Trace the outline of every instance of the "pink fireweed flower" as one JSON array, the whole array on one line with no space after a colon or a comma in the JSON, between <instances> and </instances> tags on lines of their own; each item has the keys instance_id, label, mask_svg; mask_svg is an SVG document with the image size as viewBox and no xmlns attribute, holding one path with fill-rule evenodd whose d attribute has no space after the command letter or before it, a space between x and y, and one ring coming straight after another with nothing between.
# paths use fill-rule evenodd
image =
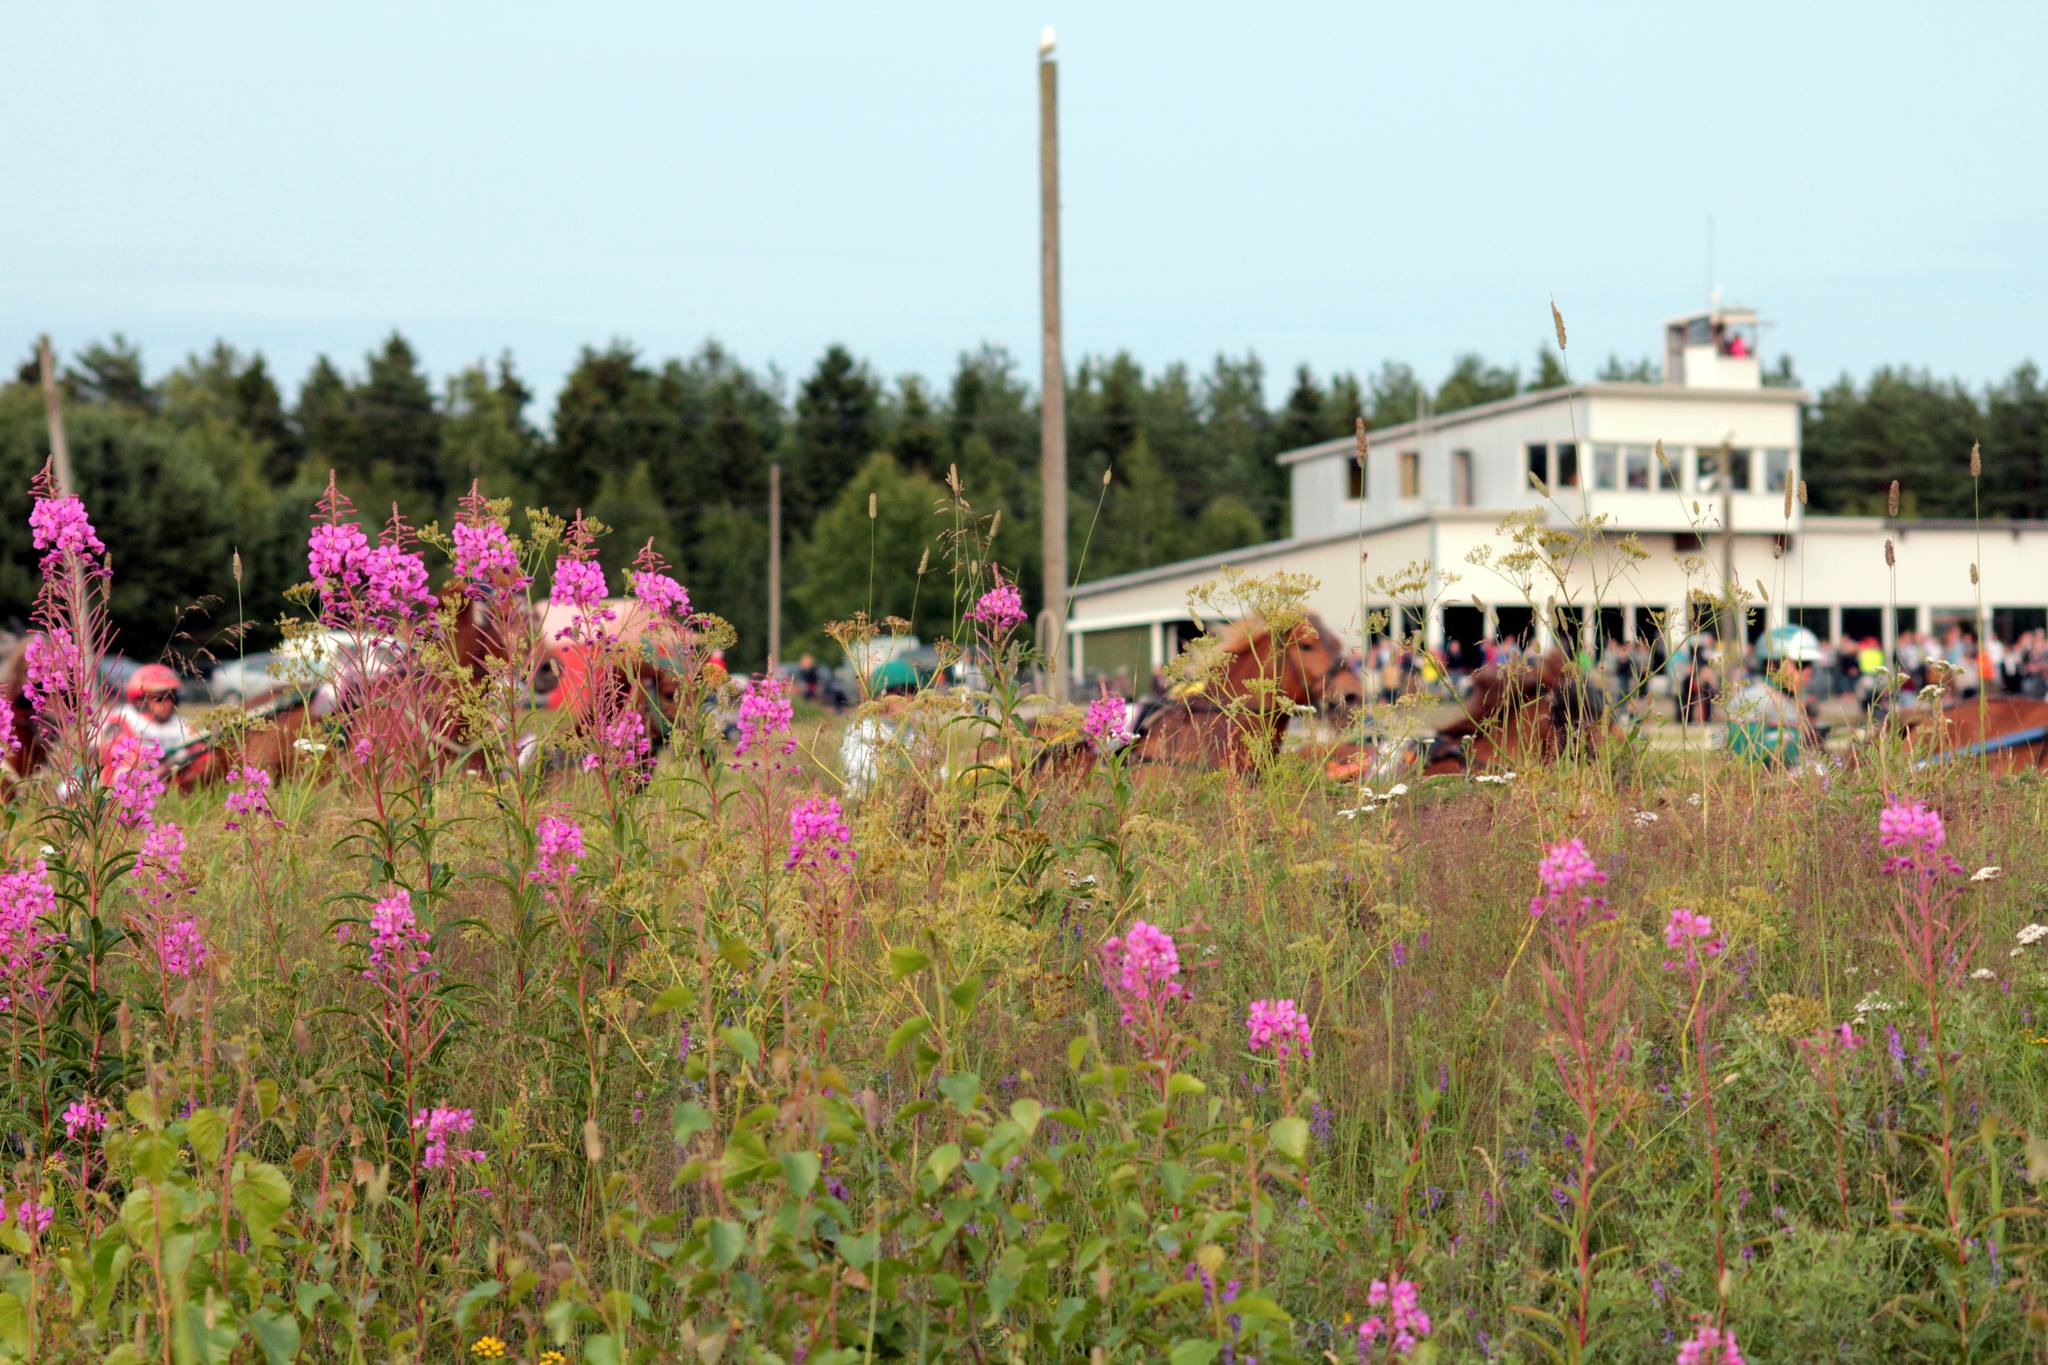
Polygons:
<instances>
[{"instance_id":1,"label":"pink fireweed flower","mask_svg":"<svg viewBox=\"0 0 2048 1365\"><path fill-rule=\"evenodd\" d=\"M1946 838L1945 825L1939 813L1922 803L1893 801L1880 814L1879 848L1895 851L1885 864L1888 873L1917 872L1924 881L1931 882L1943 874L1960 876L1964 869L1959 861L1943 850Z\"/></svg>"},{"instance_id":2,"label":"pink fireweed flower","mask_svg":"<svg viewBox=\"0 0 2048 1365\"><path fill-rule=\"evenodd\" d=\"M28 1000L46 998L49 992L44 976L53 950L66 936L55 928L59 903L45 863L40 861L0 873L0 971L4 971L4 983L0 983L0 1011L10 1010Z\"/></svg>"},{"instance_id":3,"label":"pink fireweed flower","mask_svg":"<svg viewBox=\"0 0 2048 1365\"><path fill-rule=\"evenodd\" d=\"M13 715L13 706L0 704L0 760L4 760L6 756L19 750L21 744L14 734Z\"/></svg>"},{"instance_id":4,"label":"pink fireweed flower","mask_svg":"<svg viewBox=\"0 0 2048 1365\"><path fill-rule=\"evenodd\" d=\"M1607 883L1607 874L1601 871L1581 840L1576 838L1546 848L1538 870L1540 891L1530 899L1529 909L1532 916L1540 917L1548 913L1562 913L1571 918L1583 918L1603 908L1606 900L1589 889Z\"/></svg>"},{"instance_id":5,"label":"pink fireweed flower","mask_svg":"<svg viewBox=\"0 0 2048 1365\"><path fill-rule=\"evenodd\" d=\"M1111 937L1100 948L1106 985L1125 999L1124 1023L1133 1023L1132 1002L1170 1001L1186 995L1176 943L1169 933L1143 920L1136 920L1122 939Z\"/></svg>"},{"instance_id":6,"label":"pink fireweed flower","mask_svg":"<svg viewBox=\"0 0 2048 1365\"><path fill-rule=\"evenodd\" d=\"M203 933L196 918L186 917L167 923L157 936L154 945L160 970L167 977L185 979L194 975L203 967L210 954Z\"/></svg>"},{"instance_id":7,"label":"pink fireweed flower","mask_svg":"<svg viewBox=\"0 0 2048 1365\"><path fill-rule=\"evenodd\" d=\"M505 529L495 521L487 520L475 524L457 523L453 529L453 571L464 584L464 592L473 599L504 598L525 592L531 581L522 571L516 552Z\"/></svg>"},{"instance_id":8,"label":"pink fireweed flower","mask_svg":"<svg viewBox=\"0 0 2048 1365\"><path fill-rule=\"evenodd\" d=\"M123 827L138 828L149 823L156 803L167 787L157 769L163 754L153 741L122 733L109 747L106 763L109 788L117 806L116 819Z\"/></svg>"},{"instance_id":9,"label":"pink fireweed flower","mask_svg":"<svg viewBox=\"0 0 2048 1365\"><path fill-rule=\"evenodd\" d=\"M996 585L983 595L967 614L967 618L980 624L1000 635L1024 623L1028 618L1023 606L1020 592L1014 584L1003 582L998 574Z\"/></svg>"},{"instance_id":10,"label":"pink fireweed flower","mask_svg":"<svg viewBox=\"0 0 2048 1365\"><path fill-rule=\"evenodd\" d=\"M310 578L324 593L345 591L359 575L369 551L369 543L360 526L353 523L322 523L315 526L308 538L308 569Z\"/></svg>"},{"instance_id":11,"label":"pink fireweed flower","mask_svg":"<svg viewBox=\"0 0 2048 1365\"><path fill-rule=\"evenodd\" d=\"M1916 848L1931 852L1939 850L1945 842L1945 825L1939 813L1922 803L1907 803L1899 801L1887 805L1880 815L1880 846L1886 848Z\"/></svg>"},{"instance_id":12,"label":"pink fireweed flower","mask_svg":"<svg viewBox=\"0 0 2048 1365\"><path fill-rule=\"evenodd\" d=\"M537 861L535 869L527 875L530 881L561 882L573 877L585 852L585 846L580 826L571 820L553 816L541 818L536 828Z\"/></svg>"},{"instance_id":13,"label":"pink fireweed flower","mask_svg":"<svg viewBox=\"0 0 2048 1365\"><path fill-rule=\"evenodd\" d=\"M789 848L785 864L786 869L804 868L814 872L851 865L856 856L850 845L851 831L844 819L841 804L836 798L813 796L796 803L789 813Z\"/></svg>"},{"instance_id":14,"label":"pink fireweed flower","mask_svg":"<svg viewBox=\"0 0 2048 1365\"><path fill-rule=\"evenodd\" d=\"M25 1231L35 1234L46 1232L53 1220L54 1211L52 1206L39 1203L33 1196L22 1196L10 1206L4 1200L0 1200L0 1221L12 1220Z\"/></svg>"},{"instance_id":15,"label":"pink fireweed flower","mask_svg":"<svg viewBox=\"0 0 2048 1365\"><path fill-rule=\"evenodd\" d=\"M637 710L622 711L605 724L597 740L596 750L585 756L582 765L585 771L595 772L608 765L617 770L639 770L652 763L652 746L645 719Z\"/></svg>"},{"instance_id":16,"label":"pink fireweed flower","mask_svg":"<svg viewBox=\"0 0 2048 1365\"><path fill-rule=\"evenodd\" d=\"M690 616L691 602L687 590L671 576L661 572L628 570L627 574L634 596L647 608L657 614L681 620Z\"/></svg>"},{"instance_id":17,"label":"pink fireweed flower","mask_svg":"<svg viewBox=\"0 0 2048 1365\"><path fill-rule=\"evenodd\" d=\"M97 1135L105 1130L109 1122L110 1116L105 1106L98 1100L89 1096L68 1105L61 1117L67 1139L74 1142Z\"/></svg>"},{"instance_id":18,"label":"pink fireweed flower","mask_svg":"<svg viewBox=\"0 0 2048 1365\"><path fill-rule=\"evenodd\" d=\"M406 551L396 544L379 544L363 556L363 602L370 621L381 623L411 620L435 604L436 599L428 588L429 574L421 556Z\"/></svg>"},{"instance_id":19,"label":"pink fireweed flower","mask_svg":"<svg viewBox=\"0 0 2048 1365\"><path fill-rule=\"evenodd\" d=\"M1082 724L1083 733L1090 745L1099 753L1114 752L1129 743L1132 738L1125 699L1113 693L1106 692L1091 702Z\"/></svg>"},{"instance_id":20,"label":"pink fireweed flower","mask_svg":"<svg viewBox=\"0 0 2048 1365\"><path fill-rule=\"evenodd\" d=\"M1369 1289L1368 1306L1385 1311L1367 1318L1357 1329L1357 1355L1363 1365L1376 1353L1373 1348L1384 1337L1389 1339L1395 1357L1407 1357L1432 1330L1432 1320L1419 1306L1419 1292L1410 1280L1397 1280L1390 1286L1385 1280L1374 1280Z\"/></svg>"},{"instance_id":21,"label":"pink fireweed flower","mask_svg":"<svg viewBox=\"0 0 2048 1365\"><path fill-rule=\"evenodd\" d=\"M770 674L744 682L735 723L739 733L734 755L743 756L757 746L765 746L781 739L780 752L786 757L796 748L792 732L793 708L780 675Z\"/></svg>"},{"instance_id":22,"label":"pink fireweed flower","mask_svg":"<svg viewBox=\"0 0 2048 1365\"><path fill-rule=\"evenodd\" d=\"M24 650L25 681L24 690L29 696L33 710L40 712L48 700L71 691L81 665L80 653L71 631L65 626L54 626L30 636Z\"/></svg>"},{"instance_id":23,"label":"pink fireweed flower","mask_svg":"<svg viewBox=\"0 0 2048 1365\"><path fill-rule=\"evenodd\" d=\"M1666 971L1682 970L1696 974L1707 960L1718 956L1725 949L1725 943L1716 937L1711 918L1685 908L1676 908L1671 911L1664 935L1667 948L1682 954L1681 960L1667 959L1663 965Z\"/></svg>"},{"instance_id":24,"label":"pink fireweed flower","mask_svg":"<svg viewBox=\"0 0 2048 1365\"><path fill-rule=\"evenodd\" d=\"M487 1154L479 1149L450 1147L450 1139L469 1133L475 1125L474 1112L469 1109L437 1107L417 1111L411 1122L412 1129L423 1134L422 1168L432 1169L451 1165L456 1162L483 1162Z\"/></svg>"},{"instance_id":25,"label":"pink fireweed flower","mask_svg":"<svg viewBox=\"0 0 2048 1365\"><path fill-rule=\"evenodd\" d=\"M432 970L431 936L418 924L408 891L399 889L373 906L370 918L369 964L362 974L373 979L384 975L406 978L429 974Z\"/></svg>"},{"instance_id":26,"label":"pink fireweed flower","mask_svg":"<svg viewBox=\"0 0 2048 1365\"><path fill-rule=\"evenodd\" d=\"M224 803L228 817L223 826L229 830L240 830L245 822L259 822L280 823L270 804L271 776L264 768L246 765L232 769L227 776L228 793Z\"/></svg>"},{"instance_id":27,"label":"pink fireweed flower","mask_svg":"<svg viewBox=\"0 0 2048 1365\"><path fill-rule=\"evenodd\" d=\"M1284 1064L1295 1051L1304 1059L1310 1056L1311 1027L1307 1016L1300 1011L1294 998L1256 1000L1251 1005L1247 1014L1248 1047L1251 1052L1270 1051Z\"/></svg>"},{"instance_id":28,"label":"pink fireweed flower","mask_svg":"<svg viewBox=\"0 0 2048 1365\"><path fill-rule=\"evenodd\" d=\"M175 889L184 878L183 857L187 846L180 826L168 821L153 823L145 836L132 873L138 880L146 880L161 890Z\"/></svg>"},{"instance_id":29,"label":"pink fireweed flower","mask_svg":"<svg viewBox=\"0 0 2048 1365\"><path fill-rule=\"evenodd\" d=\"M564 556L557 559L554 568L550 599L554 605L582 609L594 607L604 600L607 590L603 568L595 561Z\"/></svg>"},{"instance_id":30,"label":"pink fireweed flower","mask_svg":"<svg viewBox=\"0 0 2048 1365\"><path fill-rule=\"evenodd\" d=\"M96 557L106 553L106 548L95 533L82 500L75 496L36 499L29 518L33 548L46 551L39 567L46 579L69 557L75 557L85 569L96 568Z\"/></svg>"},{"instance_id":31,"label":"pink fireweed flower","mask_svg":"<svg viewBox=\"0 0 2048 1365\"><path fill-rule=\"evenodd\" d=\"M1717 1327L1709 1322L1702 1322L1691 1338L1681 1344L1676 1356L1675 1365L1747 1365L1737 1345L1735 1330L1731 1327Z\"/></svg>"}]
</instances>

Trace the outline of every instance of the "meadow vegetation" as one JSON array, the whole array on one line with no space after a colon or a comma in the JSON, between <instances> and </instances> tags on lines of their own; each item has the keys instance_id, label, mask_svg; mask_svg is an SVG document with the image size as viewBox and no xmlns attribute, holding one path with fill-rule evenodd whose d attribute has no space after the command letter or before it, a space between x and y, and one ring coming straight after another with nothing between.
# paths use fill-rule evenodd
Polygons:
<instances>
[{"instance_id":1,"label":"meadow vegetation","mask_svg":"<svg viewBox=\"0 0 2048 1365\"><path fill-rule=\"evenodd\" d=\"M871 1361L2033 1360L2046 1340L2037 1182L2048 1176L2048 786L1892 755L1794 775L1622 742L1560 766L1365 791L1288 752L1248 774L1142 771L1115 753L1121 709L1032 705L1021 609L971 520L950 546L953 639L987 669L986 692L926 692L890 714L894 749L858 794L843 786L839 720L800 711L773 681L720 679L705 658L721 629L651 557L626 574L626 621L609 606L593 528L468 501L449 537L364 533L331 497L313 539L308 615L405 649L303 743L288 777L238 765L225 786L165 791L147 763L89 759L91 654L105 647L103 555L83 507L43 486L35 517L45 647L29 670L53 756L6 804L0 936L8 1030L0 1358L46 1361ZM649 735L600 690L596 713L521 743L534 718L504 704L543 645L512 628L540 580L599 657L623 661L627 621L674 644L685 676L669 734ZM480 675L446 658L456 611L481 611L502 633ZM1047 742L1098 750L1084 774L1037 763ZM430 595L426 556L452 559L460 592ZM889 626L857 618L837 630L854 644Z\"/></svg>"}]
</instances>

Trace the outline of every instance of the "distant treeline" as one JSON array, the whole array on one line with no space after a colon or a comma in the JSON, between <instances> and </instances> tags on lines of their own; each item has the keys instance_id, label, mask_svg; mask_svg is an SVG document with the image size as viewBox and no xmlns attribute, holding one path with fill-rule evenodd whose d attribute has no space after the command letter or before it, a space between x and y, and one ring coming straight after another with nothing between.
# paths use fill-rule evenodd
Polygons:
<instances>
[{"instance_id":1,"label":"distant treeline","mask_svg":"<svg viewBox=\"0 0 2048 1365\"><path fill-rule=\"evenodd\" d=\"M61 371L73 465L117 570L112 612L126 653L154 656L182 629L189 650L239 619L255 623L251 648L273 639L288 587L303 579L307 518L331 467L369 524L383 521L394 502L414 524L447 520L471 480L518 508L580 509L612 527L606 564L615 573L649 537L678 566L698 605L728 617L741 632L735 664L758 665L765 649L768 467L781 462L785 537L785 653L824 646L823 625L859 610L910 617L928 638L952 622L951 585L941 567L918 579L924 549L942 566L944 479L954 466L977 513L1003 512L996 557L1038 601L1038 417L1036 393L1013 358L996 347L965 353L943 387L912 375L889 382L841 346L830 347L801 381L750 368L711 343L687 359L652 360L622 343L582 352L543 429L510 356L462 369L437 390L396 332L352 374L321 357L289 404L262 357L222 344L155 378L121 337L81 349ZM1287 534L1286 483L1272 457L1283 450L1348 433L1360 413L1380 427L1412 419L1422 404L1439 413L1567 382L1554 352L1543 349L1529 375L1468 354L1429 394L1410 366L1389 362L1368 379L1298 370L1284 402L1269 407L1259 360L1220 356L1201 373L1177 364L1149 374L1127 354L1082 362L1068 388L1071 560L1090 579ZM1972 515L1968 448L1983 443L1985 517L2048 516L2048 394L2031 362L1984 392L1909 369L1882 369L1862 384L1845 377L1819 393L1805 416L1805 470L1815 511L1881 512L1889 480L1902 479L1914 515ZM37 570L26 532L27 482L48 451L44 408L33 359L0 392L0 486L16 490L16 508L0 525L0 605L24 613ZM1610 358L1597 378L1651 379L1651 364ZM1796 384L1790 362L1779 362L1768 382Z\"/></svg>"}]
</instances>

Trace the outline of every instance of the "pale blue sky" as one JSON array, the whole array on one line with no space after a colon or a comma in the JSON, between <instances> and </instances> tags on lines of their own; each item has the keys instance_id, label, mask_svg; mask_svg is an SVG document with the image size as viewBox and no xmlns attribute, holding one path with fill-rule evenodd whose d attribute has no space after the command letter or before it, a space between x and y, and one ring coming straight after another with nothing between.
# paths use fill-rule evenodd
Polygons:
<instances>
[{"instance_id":1,"label":"pale blue sky","mask_svg":"<svg viewBox=\"0 0 2048 1365\"><path fill-rule=\"evenodd\" d=\"M119 328L141 344L153 374L219 335L266 352L293 388L320 350L358 370L363 352L397 325L437 373L508 346L535 387L552 394L580 344L624 336L658 356L716 337L745 360L801 374L829 341L843 340L885 374L947 374L958 351L986 340L1009 346L1036 382L1035 45L1042 22L1060 26L1069 357L1128 346L1148 366L1255 348L1279 389L1296 361L1363 372L1394 356L1437 378L1462 348L1528 367L1554 294L1570 323L1575 371L1655 348L1659 320L1702 301L1709 211L1726 298L1764 310L1767 354L1789 350L1808 382L1901 360L1980 382L2039 357L2048 309L2048 103L2038 87L2048 8L2037 4L1162 4L984 3L741 5L66 3L8 5L0 123L9 152L0 217L0 342L11 362L44 329L67 351Z\"/></svg>"}]
</instances>

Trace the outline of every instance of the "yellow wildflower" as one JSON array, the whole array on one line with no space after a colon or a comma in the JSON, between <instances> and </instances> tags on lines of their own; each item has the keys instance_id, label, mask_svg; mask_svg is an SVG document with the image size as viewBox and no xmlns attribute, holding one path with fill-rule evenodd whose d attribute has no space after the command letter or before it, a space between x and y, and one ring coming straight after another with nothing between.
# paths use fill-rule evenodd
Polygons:
<instances>
[{"instance_id":1,"label":"yellow wildflower","mask_svg":"<svg viewBox=\"0 0 2048 1365\"><path fill-rule=\"evenodd\" d=\"M535 1365L567 1365L567 1357L560 1351L551 1349L540 1356Z\"/></svg>"},{"instance_id":2,"label":"yellow wildflower","mask_svg":"<svg viewBox=\"0 0 2048 1365\"><path fill-rule=\"evenodd\" d=\"M481 1360L496 1360L504 1358L507 1352L506 1344L500 1339L488 1334L477 1339L470 1348L472 1355Z\"/></svg>"}]
</instances>

